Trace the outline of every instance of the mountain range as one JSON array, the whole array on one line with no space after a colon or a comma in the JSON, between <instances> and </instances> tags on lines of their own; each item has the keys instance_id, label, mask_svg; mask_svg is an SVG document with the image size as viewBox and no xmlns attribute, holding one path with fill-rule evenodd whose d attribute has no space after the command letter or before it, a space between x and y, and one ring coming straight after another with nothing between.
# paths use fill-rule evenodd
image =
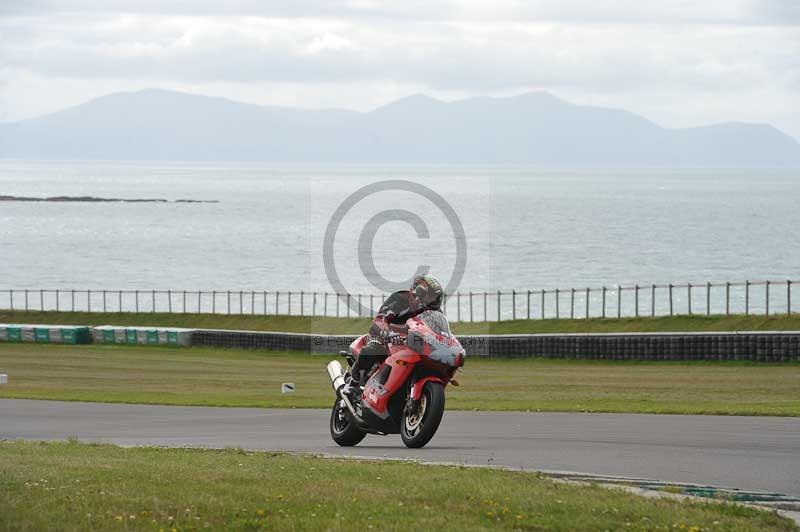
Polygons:
<instances>
[{"instance_id":1,"label":"mountain range","mask_svg":"<svg viewBox=\"0 0 800 532\"><path fill-rule=\"evenodd\" d=\"M224 99L157 89L110 94L52 114L0 125L0 154L1 158L208 161L259 161L285 163L422 163L445 164L523 164L578 167L651 166L680 167L800 167L800 142L769 125L731 122L683 129L664 128L636 114L623 110L572 104L544 91L503 98L477 97L447 103L422 95L409 96L368 112L328 109L312 110L247 104Z\"/></svg>"}]
</instances>

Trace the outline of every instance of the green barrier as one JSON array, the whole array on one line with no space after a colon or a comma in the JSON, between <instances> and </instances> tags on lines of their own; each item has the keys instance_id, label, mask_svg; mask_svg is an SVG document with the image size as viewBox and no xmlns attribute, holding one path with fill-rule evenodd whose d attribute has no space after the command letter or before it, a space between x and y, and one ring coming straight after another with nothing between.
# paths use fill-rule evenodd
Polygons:
<instances>
[{"instance_id":1,"label":"green barrier","mask_svg":"<svg viewBox=\"0 0 800 532\"><path fill-rule=\"evenodd\" d=\"M83 344L90 343L92 339L89 326L83 326L46 325L16 324L0 324L0 341L11 342L27 342L65 344Z\"/></svg>"},{"instance_id":2,"label":"green barrier","mask_svg":"<svg viewBox=\"0 0 800 532\"><path fill-rule=\"evenodd\" d=\"M91 342L91 335L88 327L64 327L60 328L61 338L61 342L65 344L86 344Z\"/></svg>"},{"instance_id":3,"label":"green barrier","mask_svg":"<svg viewBox=\"0 0 800 532\"><path fill-rule=\"evenodd\" d=\"M78 344L78 329L61 329L61 339L62 343L69 344Z\"/></svg>"},{"instance_id":4,"label":"green barrier","mask_svg":"<svg viewBox=\"0 0 800 532\"><path fill-rule=\"evenodd\" d=\"M138 344L186 346L190 345L193 330L177 328L130 327L102 326L98 327L76 326L47 325L7 324L0 323L0 342L26 342L66 344L85 344L89 343L108 344Z\"/></svg>"},{"instance_id":5,"label":"green barrier","mask_svg":"<svg viewBox=\"0 0 800 532\"><path fill-rule=\"evenodd\" d=\"M119 327L111 325L92 327L90 337L96 343L117 343L157 345L189 345L192 330L176 328L136 327Z\"/></svg>"},{"instance_id":6,"label":"green barrier","mask_svg":"<svg viewBox=\"0 0 800 532\"><path fill-rule=\"evenodd\" d=\"M34 332L34 336L36 342L50 343L50 332L48 328L35 327Z\"/></svg>"}]
</instances>

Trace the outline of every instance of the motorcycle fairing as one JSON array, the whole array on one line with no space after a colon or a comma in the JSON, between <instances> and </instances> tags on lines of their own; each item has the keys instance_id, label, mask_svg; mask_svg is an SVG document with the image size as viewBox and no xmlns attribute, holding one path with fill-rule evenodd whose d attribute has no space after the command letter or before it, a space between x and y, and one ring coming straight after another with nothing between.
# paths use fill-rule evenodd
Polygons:
<instances>
[{"instance_id":1,"label":"motorcycle fairing","mask_svg":"<svg viewBox=\"0 0 800 532\"><path fill-rule=\"evenodd\" d=\"M381 370L376 371L367 382L362 397L362 403L381 419L385 419L389 416L388 405L391 398L406 383L416 364L420 360L420 356L413 351L404 346L395 346L390 349L391 353L383 364L392 368L385 383L380 382L379 377Z\"/></svg>"}]
</instances>

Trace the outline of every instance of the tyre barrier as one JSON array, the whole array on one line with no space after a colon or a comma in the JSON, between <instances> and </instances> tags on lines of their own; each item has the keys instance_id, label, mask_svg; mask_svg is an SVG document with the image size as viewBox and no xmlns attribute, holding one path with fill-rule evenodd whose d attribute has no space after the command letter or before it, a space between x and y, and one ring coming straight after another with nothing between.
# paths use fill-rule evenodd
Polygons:
<instances>
[{"instance_id":1,"label":"tyre barrier","mask_svg":"<svg viewBox=\"0 0 800 532\"><path fill-rule=\"evenodd\" d=\"M262 349L288 351L302 351L316 353L336 353L347 348L358 336L351 335L317 335L301 333L218 330L199 329L194 331L191 341L192 345L214 347L249 349Z\"/></svg>"},{"instance_id":2,"label":"tyre barrier","mask_svg":"<svg viewBox=\"0 0 800 532\"><path fill-rule=\"evenodd\" d=\"M511 358L532 357L565 359L651 361L690 360L720 361L733 360L764 362L785 362L800 361L800 331L770 331L766 332L705 332L556 334L470 335L458 336L468 355L495 358ZM346 350L356 335L320 335L298 333L145 327L107 326L92 327L40 325L0 324L0 341L19 342L143 344L294 351L328 354Z\"/></svg>"},{"instance_id":3,"label":"tyre barrier","mask_svg":"<svg viewBox=\"0 0 800 532\"><path fill-rule=\"evenodd\" d=\"M785 332L651 333L640 333L505 335L463 338L468 342L472 341L476 348L471 350L467 347L468 355L483 355L491 357L528 357L611 360L737 360L768 362L781 362L800 361L800 332Z\"/></svg>"},{"instance_id":4,"label":"tyre barrier","mask_svg":"<svg viewBox=\"0 0 800 532\"><path fill-rule=\"evenodd\" d=\"M470 335L458 336L468 355L497 358L537 357L550 358L606 360L736 360L767 362L800 361L800 331L774 332L623 333L561 334ZM301 351L319 353L335 353L346 348L357 337L348 335L322 335L245 331L201 330L192 333L191 344L212 347Z\"/></svg>"}]
</instances>

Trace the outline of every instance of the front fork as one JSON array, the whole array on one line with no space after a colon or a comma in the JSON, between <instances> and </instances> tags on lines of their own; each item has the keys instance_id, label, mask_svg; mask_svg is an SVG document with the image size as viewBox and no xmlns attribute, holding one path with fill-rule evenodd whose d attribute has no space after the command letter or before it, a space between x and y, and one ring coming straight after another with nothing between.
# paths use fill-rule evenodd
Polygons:
<instances>
[{"instance_id":1,"label":"front fork","mask_svg":"<svg viewBox=\"0 0 800 532\"><path fill-rule=\"evenodd\" d=\"M421 394L417 391L422 389L416 384L421 380L419 377L418 372L416 372L409 381L409 385L406 402L404 408L404 415L411 415L418 411L421 399Z\"/></svg>"},{"instance_id":2,"label":"front fork","mask_svg":"<svg viewBox=\"0 0 800 532\"><path fill-rule=\"evenodd\" d=\"M404 407L404 415L408 416L412 415L419 410L420 403L420 399L413 400L410 395Z\"/></svg>"},{"instance_id":3,"label":"front fork","mask_svg":"<svg viewBox=\"0 0 800 532\"><path fill-rule=\"evenodd\" d=\"M410 390L404 411L407 413L412 413L418 410L424 387L427 382L439 382L446 386L445 381L440 377L433 375L428 375L415 379L411 384Z\"/></svg>"}]
</instances>

